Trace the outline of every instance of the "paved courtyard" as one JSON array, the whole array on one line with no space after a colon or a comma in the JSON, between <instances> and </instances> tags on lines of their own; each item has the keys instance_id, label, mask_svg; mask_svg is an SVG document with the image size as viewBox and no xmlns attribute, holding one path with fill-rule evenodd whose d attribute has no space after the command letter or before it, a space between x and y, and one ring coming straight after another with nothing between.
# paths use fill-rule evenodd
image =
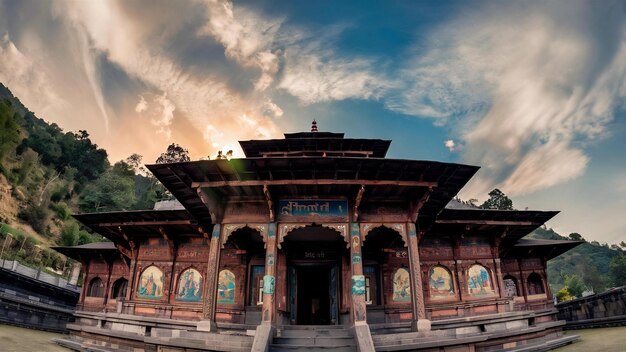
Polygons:
<instances>
[{"instance_id":1,"label":"paved courtyard","mask_svg":"<svg viewBox=\"0 0 626 352\"><path fill-rule=\"evenodd\" d=\"M557 352L588 352L592 351L621 352L626 351L626 326L621 327L616 327L592 329L574 330L566 331L566 334L575 335L579 335L581 339L577 343L554 350Z\"/></svg>"},{"instance_id":2,"label":"paved courtyard","mask_svg":"<svg viewBox=\"0 0 626 352\"><path fill-rule=\"evenodd\" d=\"M51 342L50 340L55 337L64 336L60 334L28 329L5 325L0 325L0 350L4 352L24 352L28 351L49 352L66 352L70 351ZM613 328L589 329L583 330L567 331L566 334L576 334L581 336L580 342L554 350L557 352L588 352L592 351L615 352L621 352L626 351L626 327L611 327Z\"/></svg>"},{"instance_id":3,"label":"paved courtyard","mask_svg":"<svg viewBox=\"0 0 626 352\"><path fill-rule=\"evenodd\" d=\"M53 337L59 337L63 336L62 334L46 332L38 330L34 330L6 325L0 325L0 351L7 352L29 352L33 351L42 352L68 352L70 350L57 345L50 341Z\"/></svg>"}]
</instances>

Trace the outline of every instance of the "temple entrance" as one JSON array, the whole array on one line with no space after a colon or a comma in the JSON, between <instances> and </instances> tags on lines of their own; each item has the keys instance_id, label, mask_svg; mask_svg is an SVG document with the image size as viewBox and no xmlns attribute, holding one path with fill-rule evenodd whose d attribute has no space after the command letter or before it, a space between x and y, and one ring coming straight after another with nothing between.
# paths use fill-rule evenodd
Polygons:
<instances>
[{"instance_id":1,"label":"temple entrance","mask_svg":"<svg viewBox=\"0 0 626 352\"><path fill-rule=\"evenodd\" d=\"M339 306L340 268L341 259L347 254L346 245L343 238L334 230L317 226L307 226L293 231L287 237L283 245L283 250L287 258L287 286L289 310L289 319L291 324L306 325L333 325L339 323Z\"/></svg>"},{"instance_id":2,"label":"temple entrance","mask_svg":"<svg viewBox=\"0 0 626 352\"><path fill-rule=\"evenodd\" d=\"M332 303L337 301L337 287L336 266L326 265L301 265L295 267L296 280L295 305L295 315L296 324L301 325L323 325L334 324L336 321L336 312L332 311L337 307Z\"/></svg>"}]
</instances>

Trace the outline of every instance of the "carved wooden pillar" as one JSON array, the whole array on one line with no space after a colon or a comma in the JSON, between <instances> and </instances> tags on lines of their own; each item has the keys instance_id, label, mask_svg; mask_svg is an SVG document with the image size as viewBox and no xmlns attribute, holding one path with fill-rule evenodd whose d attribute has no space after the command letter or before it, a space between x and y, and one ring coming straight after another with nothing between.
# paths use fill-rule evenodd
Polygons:
<instances>
[{"instance_id":1,"label":"carved wooden pillar","mask_svg":"<svg viewBox=\"0 0 626 352\"><path fill-rule=\"evenodd\" d=\"M209 254L205 284L205 291L203 303L203 321L199 322L196 329L203 331L216 331L215 318L217 299L217 294L218 274L221 243L221 224L214 224L210 244Z\"/></svg>"},{"instance_id":2,"label":"carved wooden pillar","mask_svg":"<svg viewBox=\"0 0 626 352\"><path fill-rule=\"evenodd\" d=\"M89 283L89 270L91 262L88 258L87 261L83 263L84 270L84 274L82 292L80 299L81 304L83 304L83 310L84 308L84 303L86 295L87 295Z\"/></svg>"},{"instance_id":3,"label":"carved wooden pillar","mask_svg":"<svg viewBox=\"0 0 626 352\"><path fill-rule=\"evenodd\" d=\"M553 302L553 296L551 292L547 278L547 271L546 273L547 265L547 261L545 257L541 257L542 267L542 271L543 275L541 275L542 277L542 285L543 283L545 294L546 292L547 299Z\"/></svg>"},{"instance_id":4,"label":"carved wooden pillar","mask_svg":"<svg viewBox=\"0 0 626 352\"><path fill-rule=\"evenodd\" d=\"M114 259L112 262L106 261L107 265L107 279L105 287L103 304L105 308L108 302L109 295L109 291L111 286L111 280L114 261Z\"/></svg>"},{"instance_id":5,"label":"carved wooden pillar","mask_svg":"<svg viewBox=\"0 0 626 352\"><path fill-rule=\"evenodd\" d=\"M499 257L499 251L501 239L497 237L495 237L492 243L492 254L495 270L497 284L499 295L503 299L505 296L503 281L503 277L501 269L501 261Z\"/></svg>"},{"instance_id":6,"label":"carved wooden pillar","mask_svg":"<svg viewBox=\"0 0 626 352\"><path fill-rule=\"evenodd\" d=\"M352 223L350 229L350 242L351 264L351 279L352 285L351 289L352 315L353 323L356 325L360 323L366 322L365 283L365 278L363 274L361 244L360 228L358 223Z\"/></svg>"},{"instance_id":7,"label":"carved wooden pillar","mask_svg":"<svg viewBox=\"0 0 626 352\"><path fill-rule=\"evenodd\" d=\"M129 272L128 284L125 297L125 301L129 301L131 298L133 293L136 288L135 283L135 279L137 275L136 271L137 269L137 264L138 254L139 250L134 246L134 242L130 242L132 243L130 255L131 259L130 263Z\"/></svg>"},{"instance_id":8,"label":"carved wooden pillar","mask_svg":"<svg viewBox=\"0 0 626 352\"><path fill-rule=\"evenodd\" d=\"M408 241L408 246L410 270L411 298L413 312L414 330L430 330L430 321L426 319L423 292L421 269L419 254L419 241L422 235L421 232L419 238L416 231L416 227L414 223L407 223Z\"/></svg>"},{"instance_id":9,"label":"carved wooden pillar","mask_svg":"<svg viewBox=\"0 0 626 352\"><path fill-rule=\"evenodd\" d=\"M458 295L459 301L463 302L464 284L464 276L462 265L462 261L459 259L461 255L460 251L461 245L461 239L458 235L454 238L453 249L453 255L455 266L456 275L455 276L458 289Z\"/></svg>"},{"instance_id":10,"label":"carved wooden pillar","mask_svg":"<svg viewBox=\"0 0 626 352\"><path fill-rule=\"evenodd\" d=\"M264 322L271 322L276 319L274 318L276 310L275 304L276 264L277 260L276 231L276 223L269 223L268 228L266 244L265 267L265 274L263 278L263 297L262 320Z\"/></svg>"},{"instance_id":11,"label":"carved wooden pillar","mask_svg":"<svg viewBox=\"0 0 626 352\"><path fill-rule=\"evenodd\" d=\"M524 302L527 303L528 303L528 293L526 281L522 270L522 260L520 259L518 259L518 267L520 278L521 283L522 287L522 293L524 298Z\"/></svg>"}]
</instances>

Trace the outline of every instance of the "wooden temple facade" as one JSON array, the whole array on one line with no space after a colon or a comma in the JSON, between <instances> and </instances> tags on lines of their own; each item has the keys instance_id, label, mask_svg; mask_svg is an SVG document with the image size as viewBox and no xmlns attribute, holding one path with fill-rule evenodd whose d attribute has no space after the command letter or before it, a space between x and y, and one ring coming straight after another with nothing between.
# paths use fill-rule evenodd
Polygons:
<instances>
[{"instance_id":1,"label":"wooden temple facade","mask_svg":"<svg viewBox=\"0 0 626 352\"><path fill-rule=\"evenodd\" d=\"M333 325L365 329L365 340L357 343L363 352L378 342L370 336L370 328L404 327L406 331L435 331L438 323L452 319L534 311L551 312L553 299L547 283L545 262L580 243L521 239L554 216L558 212L479 210L452 200L479 167L442 162L386 159L390 140L350 139L339 133L317 132L316 128L310 132L286 134L284 139L240 141L246 158L209 160L147 166L181 204L157 210L99 213L74 215L79 221L112 241L106 246L57 247L58 251L83 262L85 277L77 313L76 334L96 338L99 329L114 326L112 315L146 321L135 333L154 336L150 323L162 319L192 326L191 330L215 332L238 325L251 328L266 326L264 348L281 327L300 325ZM532 323L553 322L554 313L534 316ZM106 315L96 323L88 318L89 311ZM256 340L262 339L263 332L257 328ZM93 326L92 330L81 328L80 324Z\"/></svg>"}]
</instances>

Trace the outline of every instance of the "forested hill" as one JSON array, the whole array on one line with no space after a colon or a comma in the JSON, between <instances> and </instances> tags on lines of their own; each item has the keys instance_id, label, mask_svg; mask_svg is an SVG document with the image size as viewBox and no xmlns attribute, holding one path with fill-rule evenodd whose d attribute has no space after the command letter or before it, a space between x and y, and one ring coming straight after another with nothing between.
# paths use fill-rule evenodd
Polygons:
<instances>
[{"instance_id":1,"label":"forested hill","mask_svg":"<svg viewBox=\"0 0 626 352\"><path fill-rule=\"evenodd\" d=\"M580 296L582 290L593 289L594 292L601 292L608 288L625 284L626 277L621 277L619 265L623 256L624 248L616 245L611 246L594 241L586 242L548 262L548 272L549 282L554 293L558 292L563 286L574 286L569 288L575 296ZM569 238L562 236L550 229L539 228L526 237L530 238L560 240L585 240L578 234L571 234Z\"/></svg>"},{"instance_id":2,"label":"forested hill","mask_svg":"<svg viewBox=\"0 0 626 352\"><path fill-rule=\"evenodd\" d=\"M92 142L87 131L65 132L57 125L48 123L27 109L4 85L0 84L0 237L4 244L7 232L13 235L7 239L8 247L2 256L28 261L37 260L53 268L58 256L45 248L54 245L72 245L81 244L104 239L83 229L69 214L78 212L147 209L152 208L155 201L165 195L162 186L153 178L142 174L140 155L134 154L126 160L111 165L107 157L107 152Z\"/></svg>"}]
</instances>

